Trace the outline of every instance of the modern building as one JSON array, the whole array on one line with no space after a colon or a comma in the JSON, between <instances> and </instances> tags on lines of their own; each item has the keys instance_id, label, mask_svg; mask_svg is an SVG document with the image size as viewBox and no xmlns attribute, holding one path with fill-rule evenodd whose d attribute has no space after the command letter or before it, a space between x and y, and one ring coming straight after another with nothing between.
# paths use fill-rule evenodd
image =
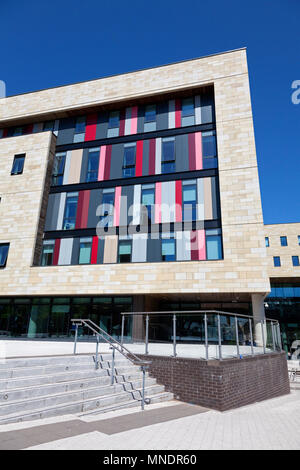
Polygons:
<instances>
[{"instance_id":1,"label":"modern building","mask_svg":"<svg viewBox=\"0 0 300 470\"><path fill-rule=\"evenodd\" d=\"M286 348L294 338L300 338L299 282L300 224L264 225L262 212L245 48L224 53L134 72L0 99L0 198L0 290L0 335L61 338L72 335L70 317L89 317L115 335L120 335L120 312L212 309L253 315L255 324L265 317L265 305L268 316L280 319ZM152 327L152 337L163 339L169 335L166 321L160 317ZM142 327L139 316L126 324L126 337L134 337Z\"/></svg>"}]
</instances>

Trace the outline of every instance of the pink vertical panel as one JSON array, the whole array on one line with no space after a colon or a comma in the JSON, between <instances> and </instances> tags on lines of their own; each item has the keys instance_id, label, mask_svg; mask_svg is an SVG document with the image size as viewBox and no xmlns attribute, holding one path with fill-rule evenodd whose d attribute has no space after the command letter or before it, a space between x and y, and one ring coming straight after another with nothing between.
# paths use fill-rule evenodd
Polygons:
<instances>
[{"instance_id":1,"label":"pink vertical panel","mask_svg":"<svg viewBox=\"0 0 300 470\"><path fill-rule=\"evenodd\" d=\"M142 141L137 141L136 146L136 161L135 176L142 176L143 158L143 141L141 140Z\"/></svg>"},{"instance_id":2,"label":"pink vertical panel","mask_svg":"<svg viewBox=\"0 0 300 470\"><path fill-rule=\"evenodd\" d=\"M206 251L205 234L205 230L198 230L198 237L197 235L198 241L198 259L201 260L205 260L206 258Z\"/></svg>"},{"instance_id":3,"label":"pink vertical panel","mask_svg":"<svg viewBox=\"0 0 300 470\"><path fill-rule=\"evenodd\" d=\"M101 146L100 153L100 158L98 174L98 181L100 181L104 180L105 158L106 160L106 146Z\"/></svg>"},{"instance_id":4,"label":"pink vertical panel","mask_svg":"<svg viewBox=\"0 0 300 470\"><path fill-rule=\"evenodd\" d=\"M202 146L202 133L200 132L196 132L195 135L195 156L196 170L200 170L203 169L203 165Z\"/></svg>"},{"instance_id":5,"label":"pink vertical panel","mask_svg":"<svg viewBox=\"0 0 300 470\"><path fill-rule=\"evenodd\" d=\"M90 190L86 190L84 191L83 192L83 199L81 217L81 221L80 228L87 228L88 216L89 205L90 195Z\"/></svg>"},{"instance_id":6,"label":"pink vertical panel","mask_svg":"<svg viewBox=\"0 0 300 470\"><path fill-rule=\"evenodd\" d=\"M98 117L97 113L95 113L93 114L87 115L86 120L86 126L85 137L85 141L95 140L96 138L97 116Z\"/></svg>"},{"instance_id":7,"label":"pink vertical panel","mask_svg":"<svg viewBox=\"0 0 300 470\"><path fill-rule=\"evenodd\" d=\"M121 188L120 186L115 188L115 192L114 211L114 226L119 226L120 218L120 206L121 192Z\"/></svg>"},{"instance_id":8,"label":"pink vertical panel","mask_svg":"<svg viewBox=\"0 0 300 470\"><path fill-rule=\"evenodd\" d=\"M131 134L136 134L137 132L137 128L138 110L138 106L135 106L131 108Z\"/></svg>"},{"instance_id":9,"label":"pink vertical panel","mask_svg":"<svg viewBox=\"0 0 300 470\"><path fill-rule=\"evenodd\" d=\"M157 182L155 185L155 223L160 223L161 221L161 182Z\"/></svg>"},{"instance_id":10,"label":"pink vertical panel","mask_svg":"<svg viewBox=\"0 0 300 470\"><path fill-rule=\"evenodd\" d=\"M53 265L57 265L58 263L59 254L60 248L60 244L61 240L60 239L56 239L55 241L53 257Z\"/></svg>"},{"instance_id":11,"label":"pink vertical panel","mask_svg":"<svg viewBox=\"0 0 300 470\"><path fill-rule=\"evenodd\" d=\"M198 260L199 253L198 246L198 231L196 230L194 230L190 232L190 239L191 245L190 243L191 251L191 260L194 261Z\"/></svg>"},{"instance_id":12,"label":"pink vertical panel","mask_svg":"<svg viewBox=\"0 0 300 470\"><path fill-rule=\"evenodd\" d=\"M76 221L75 228L77 229L81 228L82 213L83 209L84 195L84 191L79 191L77 207L76 217Z\"/></svg>"},{"instance_id":13,"label":"pink vertical panel","mask_svg":"<svg viewBox=\"0 0 300 470\"><path fill-rule=\"evenodd\" d=\"M177 222L181 222L182 220L182 182L181 180L177 180L175 183L175 201L176 205L175 216L175 221Z\"/></svg>"},{"instance_id":14,"label":"pink vertical panel","mask_svg":"<svg viewBox=\"0 0 300 470\"><path fill-rule=\"evenodd\" d=\"M97 260L98 246L98 236L94 236L92 242L91 259L91 264L97 264Z\"/></svg>"},{"instance_id":15,"label":"pink vertical panel","mask_svg":"<svg viewBox=\"0 0 300 470\"><path fill-rule=\"evenodd\" d=\"M175 102L175 127L177 128L181 127L181 101L180 99L176 99Z\"/></svg>"},{"instance_id":16,"label":"pink vertical panel","mask_svg":"<svg viewBox=\"0 0 300 470\"><path fill-rule=\"evenodd\" d=\"M112 146L113 145L108 145L107 147L106 154L105 162L104 177L105 180L110 179L111 160Z\"/></svg>"}]
</instances>

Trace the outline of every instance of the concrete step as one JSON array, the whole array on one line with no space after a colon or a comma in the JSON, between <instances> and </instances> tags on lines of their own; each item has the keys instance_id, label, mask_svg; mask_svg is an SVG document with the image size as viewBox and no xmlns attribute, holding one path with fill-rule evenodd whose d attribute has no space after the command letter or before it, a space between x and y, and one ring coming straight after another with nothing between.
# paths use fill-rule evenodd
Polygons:
<instances>
[{"instance_id":1,"label":"concrete step","mask_svg":"<svg viewBox=\"0 0 300 470\"><path fill-rule=\"evenodd\" d=\"M96 409L101 412L110 411L113 409L118 409L121 407L126 407L139 404L141 390L137 390L135 395L140 395L137 401L132 393L124 391L111 395L97 396L90 399L82 400L66 404L62 404L50 407L32 410L24 410L20 412L14 412L0 417L0 424L5 424L51 417L62 415L84 413ZM145 389L145 397L149 398L152 403L165 400L171 400L174 396L167 392L162 392L163 386L150 386Z\"/></svg>"}]
</instances>

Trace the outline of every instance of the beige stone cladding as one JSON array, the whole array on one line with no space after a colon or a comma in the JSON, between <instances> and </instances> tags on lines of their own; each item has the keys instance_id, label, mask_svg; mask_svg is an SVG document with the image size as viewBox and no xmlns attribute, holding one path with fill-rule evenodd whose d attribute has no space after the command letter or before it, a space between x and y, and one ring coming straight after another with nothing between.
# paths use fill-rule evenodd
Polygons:
<instances>
[{"instance_id":1,"label":"beige stone cladding","mask_svg":"<svg viewBox=\"0 0 300 470\"><path fill-rule=\"evenodd\" d=\"M268 266L268 273L271 278L278 278L282 277L289 278L300 278L300 266L293 266L292 261L292 256L298 256L300 261L300 247L298 238L300 235L300 223L289 223L287 224L275 224L265 225L265 236L269 238L269 247L267 248ZM280 256L281 266L279 267L274 267L273 258L275 256ZM281 246L280 239L281 236L286 236L288 245L286 246Z\"/></svg>"},{"instance_id":2,"label":"beige stone cladding","mask_svg":"<svg viewBox=\"0 0 300 470\"><path fill-rule=\"evenodd\" d=\"M0 146L2 162L0 183L4 199L0 207L1 240L11 243L6 269L0 271L1 295L58 295L164 293L265 293L270 290L266 252L264 241L265 229L263 225L247 68L246 53L245 49L129 74L4 99L0 104L3 119L15 119L26 112L26 116L47 113L59 114L60 110L91 105L146 95L210 84L214 84L221 201L221 211L224 249L224 260L212 261L115 264L82 266L31 267L44 183L47 156L50 146L49 134L39 134L0 140ZM27 151L24 174L20 176L10 176L13 154Z\"/></svg>"}]
</instances>

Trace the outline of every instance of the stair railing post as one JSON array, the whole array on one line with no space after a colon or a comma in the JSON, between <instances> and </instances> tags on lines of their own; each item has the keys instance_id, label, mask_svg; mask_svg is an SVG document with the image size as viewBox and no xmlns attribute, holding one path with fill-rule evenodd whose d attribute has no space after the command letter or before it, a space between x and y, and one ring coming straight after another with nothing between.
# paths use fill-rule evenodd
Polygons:
<instances>
[{"instance_id":1,"label":"stair railing post","mask_svg":"<svg viewBox=\"0 0 300 470\"><path fill-rule=\"evenodd\" d=\"M145 366L143 366L141 367L142 371L142 396L141 407L142 411L144 411L145 403Z\"/></svg>"},{"instance_id":2,"label":"stair railing post","mask_svg":"<svg viewBox=\"0 0 300 470\"><path fill-rule=\"evenodd\" d=\"M149 334L149 315L146 315L146 324L145 341L145 353L147 356L148 352L148 348Z\"/></svg>"},{"instance_id":3,"label":"stair railing post","mask_svg":"<svg viewBox=\"0 0 300 470\"><path fill-rule=\"evenodd\" d=\"M176 314L173 314L173 356L176 357Z\"/></svg>"},{"instance_id":4,"label":"stair railing post","mask_svg":"<svg viewBox=\"0 0 300 470\"><path fill-rule=\"evenodd\" d=\"M261 320L261 325L262 335L263 351L264 355L266 352L265 338L264 331L264 322L265 321Z\"/></svg>"},{"instance_id":5,"label":"stair railing post","mask_svg":"<svg viewBox=\"0 0 300 470\"><path fill-rule=\"evenodd\" d=\"M218 329L218 338L219 354L219 358L221 361L222 357L222 348L221 331L220 316L218 313L217 317Z\"/></svg>"},{"instance_id":6,"label":"stair railing post","mask_svg":"<svg viewBox=\"0 0 300 470\"><path fill-rule=\"evenodd\" d=\"M96 338L96 349L95 364L95 368L97 371L98 367L98 357L99 341L99 336L97 333Z\"/></svg>"},{"instance_id":7,"label":"stair railing post","mask_svg":"<svg viewBox=\"0 0 300 470\"><path fill-rule=\"evenodd\" d=\"M282 351L282 347L281 336L280 325L278 321L277 326L278 339L280 350L281 351Z\"/></svg>"},{"instance_id":8,"label":"stair railing post","mask_svg":"<svg viewBox=\"0 0 300 470\"><path fill-rule=\"evenodd\" d=\"M74 344L74 348L73 353L75 356L76 352L77 345L78 331L78 325L76 322L75 327L75 331Z\"/></svg>"},{"instance_id":9,"label":"stair railing post","mask_svg":"<svg viewBox=\"0 0 300 470\"><path fill-rule=\"evenodd\" d=\"M124 335L124 329L125 317L126 316L122 315L122 319L121 332L121 343L122 349L123 351Z\"/></svg>"},{"instance_id":10,"label":"stair railing post","mask_svg":"<svg viewBox=\"0 0 300 470\"><path fill-rule=\"evenodd\" d=\"M206 360L210 359L209 358L208 349L208 334L207 319L207 315L205 312L204 319L205 335L205 344L206 356Z\"/></svg>"},{"instance_id":11,"label":"stair railing post","mask_svg":"<svg viewBox=\"0 0 300 470\"><path fill-rule=\"evenodd\" d=\"M254 355L253 340L252 324L252 321L249 317L249 326L250 336L251 346L251 350L252 356Z\"/></svg>"},{"instance_id":12,"label":"stair railing post","mask_svg":"<svg viewBox=\"0 0 300 470\"><path fill-rule=\"evenodd\" d=\"M271 329L272 337L273 351L276 351L275 337L274 326L273 322L271 320Z\"/></svg>"},{"instance_id":13,"label":"stair railing post","mask_svg":"<svg viewBox=\"0 0 300 470\"><path fill-rule=\"evenodd\" d=\"M114 383L114 377L115 361L115 350L113 346L112 348L112 359L111 376L111 385L115 384Z\"/></svg>"},{"instance_id":14,"label":"stair railing post","mask_svg":"<svg viewBox=\"0 0 300 470\"><path fill-rule=\"evenodd\" d=\"M238 327L238 323L237 316L235 316L235 327L236 339L237 355L238 359L240 357L239 344Z\"/></svg>"}]
</instances>

